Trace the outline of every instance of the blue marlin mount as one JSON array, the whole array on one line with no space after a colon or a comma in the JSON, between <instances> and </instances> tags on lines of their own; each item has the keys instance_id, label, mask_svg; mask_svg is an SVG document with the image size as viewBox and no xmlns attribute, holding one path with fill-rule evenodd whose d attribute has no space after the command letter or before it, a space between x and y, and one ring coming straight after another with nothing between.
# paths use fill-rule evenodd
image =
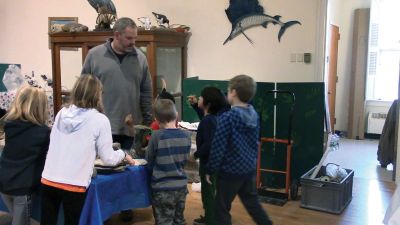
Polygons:
<instances>
[{"instance_id":1,"label":"blue marlin mount","mask_svg":"<svg viewBox=\"0 0 400 225\"><path fill-rule=\"evenodd\" d=\"M289 21L285 23L280 20L281 16L277 15L273 17L270 16L265 14L249 14L251 15L246 15L240 18L232 25L232 29L230 34L223 44L225 45L227 42L232 40L236 37L241 34L243 34L252 45L253 41L243 32L246 30L253 27L261 26L267 29L267 25L270 23L281 26L281 27L278 34L278 41L280 42L281 38L285 32L287 28L293 25L297 24L301 25L302 24L298 21Z\"/></svg>"},{"instance_id":2,"label":"blue marlin mount","mask_svg":"<svg viewBox=\"0 0 400 225\"><path fill-rule=\"evenodd\" d=\"M253 27L261 26L267 28L268 24L271 23L274 25L278 25L281 27L278 34L278 41L280 41L287 28L288 28L296 24L302 25L299 21L295 20L293 21L283 22L280 20L281 16L277 15L272 17L264 13L264 8L259 4L258 0L230 0L229 7L225 11L228 18L232 25L231 33L230 34L223 44L225 45L227 42L232 40L239 35L243 34L250 43L253 44L253 41L243 32Z\"/></svg>"}]
</instances>

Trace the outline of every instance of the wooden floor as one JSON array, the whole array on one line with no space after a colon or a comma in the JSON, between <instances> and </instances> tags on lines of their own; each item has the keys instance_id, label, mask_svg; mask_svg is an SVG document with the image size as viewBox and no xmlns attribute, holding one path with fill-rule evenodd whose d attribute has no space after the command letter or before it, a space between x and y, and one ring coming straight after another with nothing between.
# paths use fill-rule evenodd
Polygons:
<instances>
[{"instance_id":1,"label":"wooden floor","mask_svg":"<svg viewBox=\"0 0 400 225\"><path fill-rule=\"evenodd\" d=\"M334 162L342 165L346 168L351 168L356 172L353 181L353 199L341 215L336 215L323 212L306 209L300 207L300 201L290 201L282 207L268 204L263 204L263 206L273 220L275 225L381 225L384 214L395 188L395 184L388 179L392 176L387 174L382 178L382 174L388 173L380 168L376 161L376 154L377 142L345 140L341 143L339 151L331 154L328 158L329 162ZM118 215L114 215L105 225L152 225L154 222L151 208L134 210L134 221L127 223L121 222ZM189 192L186 203L185 217L188 224L193 224L193 220L203 213L201 201L200 193ZM235 199L232 207L233 225L250 225L254 223L242 205L239 199ZM0 213L0 225L10 224L10 216L4 213ZM37 225L39 223L33 223L33 225ZM191 189L189 184L188 188Z\"/></svg>"},{"instance_id":2,"label":"wooden floor","mask_svg":"<svg viewBox=\"0 0 400 225\"><path fill-rule=\"evenodd\" d=\"M391 196L395 188L394 183L360 178L354 178L353 189L353 198L351 202L341 215L336 215L323 212L300 208L300 201L290 201L282 207L268 204L263 204L264 209L266 210L276 225L380 225L387 207L390 201ZM105 225L126 225L130 224L141 225L150 225L154 224L151 208L134 210L134 220L129 223L122 223L117 215L113 216L110 221ZM199 193L190 192L187 198L185 214L188 224L193 224L193 219L198 217L202 212L201 198ZM242 205L239 199L235 199L231 213L233 216L233 224L238 225L250 225L254 223Z\"/></svg>"},{"instance_id":3,"label":"wooden floor","mask_svg":"<svg viewBox=\"0 0 400 225\"><path fill-rule=\"evenodd\" d=\"M382 182L375 180L359 178L355 177L353 181L353 198L351 202L341 215L337 215L306 209L300 207L300 201L290 201L282 207L268 204L263 204L264 209L268 212L275 225L381 225L384 214L390 200L392 193L395 188L395 184L391 182ZM151 208L134 210L134 221L125 223L120 220L118 215L114 215L105 225L128 225L132 224L139 225L153 225L154 221ZM193 224L193 219L197 218L203 212L201 202L200 193L189 192L186 203L185 216L188 224ZM239 199L235 199L232 207L233 225L252 225L254 223L242 205ZM4 213L0 213L0 225L10 224L10 216ZM35 225L39 223L32 223Z\"/></svg>"},{"instance_id":4,"label":"wooden floor","mask_svg":"<svg viewBox=\"0 0 400 225\"><path fill-rule=\"evenodd\" d=\"M290 201L282 207L268 204L262 204L276 225L381 225L383 217L395 188L395 184L391 180L391 172L381 168L376 160L377 140L359 140L341 139L340 142L339 150L331 153L325 162L332 162L354 170L355 174L353 181L353 198L351 202L341 215L336 215L312 210L308 209L300 208L300 201ZM188 224L193 224L193 219L198 217L203 212L201 204L200 194L191 192L187 198L185 214ZM147 209L133 211L135 216L133 223L122 223L117 216L112 217L111 221L106 225L126 225L130 224L145 225L149 225L154 223L151 208ZM238 225L250 225L254 223L249 216L237 198L232 206L233 224Z\"/></svg>"}]
</instances>

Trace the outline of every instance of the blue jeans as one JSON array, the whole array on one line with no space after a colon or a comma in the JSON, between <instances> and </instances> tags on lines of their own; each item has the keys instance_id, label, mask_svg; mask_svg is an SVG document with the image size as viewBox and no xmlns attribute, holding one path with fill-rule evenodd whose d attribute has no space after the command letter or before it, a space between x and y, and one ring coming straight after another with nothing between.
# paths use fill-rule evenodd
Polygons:
<instances>
[{"instance_id":1,"label":"blue jeans","mask_svg":"<svg viewBox=\"0 0 400 225\"><path fill-rule=\"evenodd\" d=\"M12 216L12 225L30 225L31 209L31 196L29 195L15 196L11 195L7 195L2 193L1 196L10 213Z\"/></svg>"},{"instance_id":2,"label":"blue jeans","mask_svg":"<svg viewBox=\"0 0 400 225\"><path fill-rule=\"evenodd\" d=\"M232 203L234 199L237 194L239 195L241 201L252 218L258 225L271 225L272 222L260 204L256 187L256 175L251 176L232 178L225 178L221 176L218 176L217 181L216 206L216 216L217 224L222 225L230 225L232 224L230 212Z\"/></svg>"}]
</instances>

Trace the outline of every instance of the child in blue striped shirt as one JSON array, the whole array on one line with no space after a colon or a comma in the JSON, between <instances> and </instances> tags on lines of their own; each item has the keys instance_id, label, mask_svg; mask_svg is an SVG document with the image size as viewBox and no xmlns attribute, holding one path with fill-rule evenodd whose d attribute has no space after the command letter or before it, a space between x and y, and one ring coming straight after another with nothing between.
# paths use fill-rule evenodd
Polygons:
<instances>
[{"instance_id":1,"label":"child in blue striped shirt","mask_svg":"<svg viewBox=\"0 0 400 225\"><path fill-rule=\"evenodd\" d=\"M189 156L191 144L191 138L189 132L176 128L177 111L173 102L167 99L160 99L155 102L154 109L154 115L160 126L160 130L154 131L151 137L148 148L146 152L146 158L148 162L148 168L151 172L152 206L156 225L161 225L172 224L181 225L186 224L184 217L185 202L187 193L187 177L184 170L184 166Z\"/></svg>"}]
</instances>

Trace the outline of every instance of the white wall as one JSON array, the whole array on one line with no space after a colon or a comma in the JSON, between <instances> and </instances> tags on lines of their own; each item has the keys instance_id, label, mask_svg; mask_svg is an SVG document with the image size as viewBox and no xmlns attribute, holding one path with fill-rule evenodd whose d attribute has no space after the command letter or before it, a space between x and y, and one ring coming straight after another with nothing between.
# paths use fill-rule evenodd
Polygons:
<instances>
[{"instance_id":1,"label":"white wall","mask_svg":"<svg viewBox=\"0 0 400 225\"><path fill-rule=\"evenodd\" d=\"M353 38L353 32L354 10L358 8L369 8L371 0L329 0L329 14L328 23L339 26L340 36L338 55L338 61L337 70L339 81L337 84L336 101L336 116L337 122L335 126L335 130L347 131L348 125L348 107L351 73L352 42Z\"/></svg>"},{"instance_id":2,"label":"white wall","mask_svg":"<svg viewBox=\"0 0 400 225\"><path fill-rule=\"evenodd\" d=\"M318 0L304 0L300 2L296 0L286 0L274 1L260 0L260 4L264 7L265 13L273 16L277 14L282 16L281 21L296 20L301 21L302 25L289 28L279 44L277 38L279 27L270 25L267 29L257 27L245 32L254 42L253 46L241 35L225 45L221 45L229 34L231 27L224 10L228 7L229 1L204 0L200 1L174 0L156 0L136 1L114 0L119 17L127 16L135 19L142 16L150 16L155 24L151 11L155 11L167 15L172 23L184 24L190 26L192 34L189 44L188 53L188 76L199 76L203 79L227 79L239 73L245 73L251 75L258 81L306 81L315 81L322 75L315 72L316 32ZM4 0L0 9L0 26L3 32L0 43L0 63L21 63L23 73L30 73L33 69L36 74L51 74L51 66L50 51L48 47L48 16L74 16L79 17L79 21L93 29L95 25L96 13L85 0L72 0L68 1L52 0L33 1L29 0ZM73 76L80 71L80 52L66 52L64 62L69 68L68 73ZM312 64L289 63L290 53L303 53L312 52Z\"/></svg>"},{"instance_id":3,"label":"white wall","mask_svg":"<svg viewBox=\"0 0 400 225\"><path fill-rule=\"evenodd\" d=\"M188 76L199 76L203 79L227 79L236 74L245 73L254 76L257 81L299 82L320 81L322 76L315 68L318 30L318 24L321 19L318 13L320 0L304 0L300 2L295 0L285 0L275 1L259 0L266 13L273 16L277 14L282 15L282 21L295 20L301 21L303 25L290 27L283 37L280 44L277 39L279 26L270 26L266 29L259 27L248 30L246 34L254 41L254 45L249 44L247 40L242 35L222 46L232 27L223 11L230 5L228 0L223 1L207 0L200 1L170 0L149 0L138 2L119 0L113 0L119 16L127 16L135 19L141 16L149 16L155 24L151 11L166 14L173 23L190 25L192 34L188 48ZM41 0L39 5L38 1L19 0L4 0L0 9L0 26L3 30L0 43L0 63L22 63L22 72L29 74L33 70L37 74L51 74L51 66L50 51L48 47L48 16L74 16L79 17L79 21L93 29L95 25L96 13L86 1L78 0L63 1L57 0ZM370 7L370 0L329 0L329 15L328 22L340 26L341 39L339 43L338 71L339 81L337 85L336 115L337 119L336 130L347 130L348 107L353 26L353 9ZM63 68L67 68L67 74L72 77L80 73L80 52L63 51ZM312 52L312 64L296 63L289 63L290 54Z\"/></svg>"}]
</instances>

